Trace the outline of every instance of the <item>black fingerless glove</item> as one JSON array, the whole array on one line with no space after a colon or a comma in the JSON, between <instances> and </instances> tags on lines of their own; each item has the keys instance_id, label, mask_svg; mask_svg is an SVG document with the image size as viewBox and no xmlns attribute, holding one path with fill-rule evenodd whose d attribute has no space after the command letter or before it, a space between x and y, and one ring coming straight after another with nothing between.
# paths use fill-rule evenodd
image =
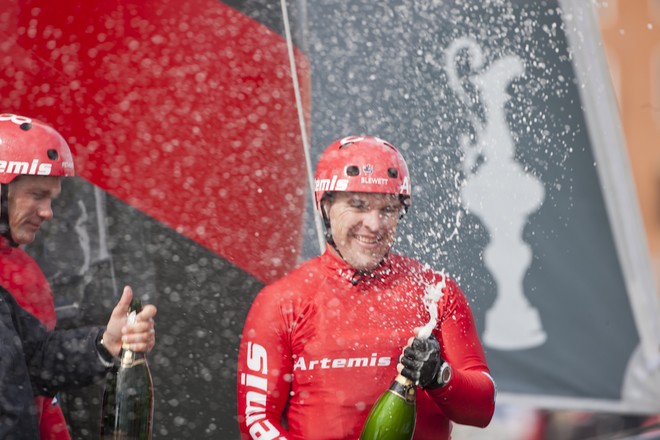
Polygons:
<instances>
[{"instance_id":1,"label":"black fingerless glove","mask_svg":"<svg viewBox=\"0 0 660 440\"><path fill-rule=\"evenodd\" d=\"M427 339L414 338L411 346L405 348L400 362L404 367L400 374L411 380L420 387L432 389L440 386L437 381L437 376L443 361L440 355L440 344L433 334Z\"/></svg>"}]
</instances>

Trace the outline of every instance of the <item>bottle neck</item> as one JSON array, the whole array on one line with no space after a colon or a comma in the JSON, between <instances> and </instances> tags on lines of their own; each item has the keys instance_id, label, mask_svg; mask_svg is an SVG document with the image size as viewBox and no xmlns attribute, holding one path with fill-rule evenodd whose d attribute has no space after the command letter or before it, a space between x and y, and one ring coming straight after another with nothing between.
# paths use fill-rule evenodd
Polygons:
<instances>
[{"instance_id":1,"label":"bottle neck","mask_svg":"<svg viewBox=\"0 0 660 440\"><path fill-rule=\"evenodd\" d=\"M146 358L145 353L132 351L126 343L122 348L120 352L120 357L121 367L129 368L146 362Z\"/></svg>"},{"instance_id":2,"label":"bottle neck","mask_svg":"<svg viewBox=\"0 0 660 440\"><path fill-rule=\"evenodd\" d=\"M399 374L392 383L389 389L389 391L397 395L405 400L406 402L411 404L415 402L416 398L416 387L414 383L409 379L400 374Z\"/></svg>"},{"instance_id":3,"label":"bottle neck","mask_svg":"<svg viewBox=\"0 0 660 440\"><path fill-rule=\"evenodd\" d=\"M123 343L120 352L120 356L121 367L129 368L146 362L146 358L145 353L132 351L129 344ZM132 325L135 321L137 313L141 310L141 303L137 300L134 299L134 304L131 304L131 309L127 317L127 324Z\"/></svg>"}]
</instances>

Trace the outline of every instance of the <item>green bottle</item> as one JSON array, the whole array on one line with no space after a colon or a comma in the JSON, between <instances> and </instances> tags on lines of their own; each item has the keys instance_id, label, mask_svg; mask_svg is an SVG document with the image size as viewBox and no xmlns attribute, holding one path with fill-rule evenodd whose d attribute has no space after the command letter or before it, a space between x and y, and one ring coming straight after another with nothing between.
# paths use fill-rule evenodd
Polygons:
<instances>
[{"instance_id":1,"label":"green bottle","mask_svg":"<svg viewBox=\"0 0 660 440\"><path fill-rule=\"evenodd\" d=\"M128 345L123 345L120 354L120 365L114 368L106 383L103 399L100 440L151 440L152 436L154 395L151 375L145 354L131 351ZM128 324L133 323L137 314L141 311L141 300L133 299L128 312Z\"/></svg>"},{"instance_id":2,"label":"green bottle","mask_svg":"<svg viewBox=\"0 0 660 440\"><path fill-rule=\"evenodd\" d=\"M413 436L416 420L416 387L410 380L399 374L386 392L381 395L373 407L364 425L359 440L410 440Z\"/></svg>"}]
</instances>

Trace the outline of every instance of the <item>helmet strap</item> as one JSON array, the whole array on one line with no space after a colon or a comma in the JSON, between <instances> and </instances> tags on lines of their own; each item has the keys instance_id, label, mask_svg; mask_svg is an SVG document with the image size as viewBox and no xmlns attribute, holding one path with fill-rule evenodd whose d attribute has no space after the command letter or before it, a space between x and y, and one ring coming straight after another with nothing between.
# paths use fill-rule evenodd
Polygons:
<instances>
[{"instance_id":1,"label":"helmet strap","mask_svg":"<svg viewBox=\"0 0 660 440\"><path fill-rule=\"evenodd\" d=\"M8 196L9 184L0 184L0 234L8 238L10 242L13 242L11 236L9 224L8 201Z\"/></svg>"},{"instance_id":2,"label":"helmet strap","mask_svg":"<svg viewBox=\"0 0 660 440\"><path fill-rule=\"evenodd\" d=\"M402 206L402 209L399 214L399 220L400 220L404 217L407 212L409 208L410 201L410 197L399 194L399 200Z\"/></svg>"},{"instance_id":3,"label":"helmet strap","mask_svg":"<svg viewBox=\"0 0 660 440\"><path fill-rule=\"evenodd\" d=\"M333 246L337 250L332 236L332 232L329 217L327 213L324 206L325 196L320 203L320 208L322 216L323 223L325 228L325 234L324 232L325 238L327 243Z\"/></svg>"},{"instance_id":4,"label":"helmet strap","mask_svg":"<svg viewBox=\"0 0 660 440\"><path fill-rule=\"evenodd\" d=\"M326 199L325 194L320 203L320 208L322 216L323 223L325 228L325 238L327 243L332 246L339 256L345 261L345 259L336 244L332 235L332 231L329 217L325 209L325 205L324 203Z\"/></svg>"}]
</instances>

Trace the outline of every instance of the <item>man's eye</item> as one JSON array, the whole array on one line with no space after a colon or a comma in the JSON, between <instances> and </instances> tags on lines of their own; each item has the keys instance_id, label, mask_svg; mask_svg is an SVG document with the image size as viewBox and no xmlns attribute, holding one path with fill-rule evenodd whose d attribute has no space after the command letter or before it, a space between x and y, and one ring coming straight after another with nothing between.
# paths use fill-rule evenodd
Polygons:
<instances>
[{"instance_id":1,"label":"man's eye","mask_svg":"<svg viewBox=\"0 0 660 440\"><path fill-rule=\"evenodd\" d=\"M46 199L51 198L51 195L47 192L36 192L32 194L33 199L38 201Z\"/></svg>"},{"instance_id":2,"label":"man's eye","mask_svg":"<svg viewBox=\"0 0 660 440\"><path fill-rule=\"evenodd\" d=\"M352 208L360 210L367 210L368 208L369 207L365 204L361 202L353 202L351 205Z\"/></svg>"}]
</instances>

